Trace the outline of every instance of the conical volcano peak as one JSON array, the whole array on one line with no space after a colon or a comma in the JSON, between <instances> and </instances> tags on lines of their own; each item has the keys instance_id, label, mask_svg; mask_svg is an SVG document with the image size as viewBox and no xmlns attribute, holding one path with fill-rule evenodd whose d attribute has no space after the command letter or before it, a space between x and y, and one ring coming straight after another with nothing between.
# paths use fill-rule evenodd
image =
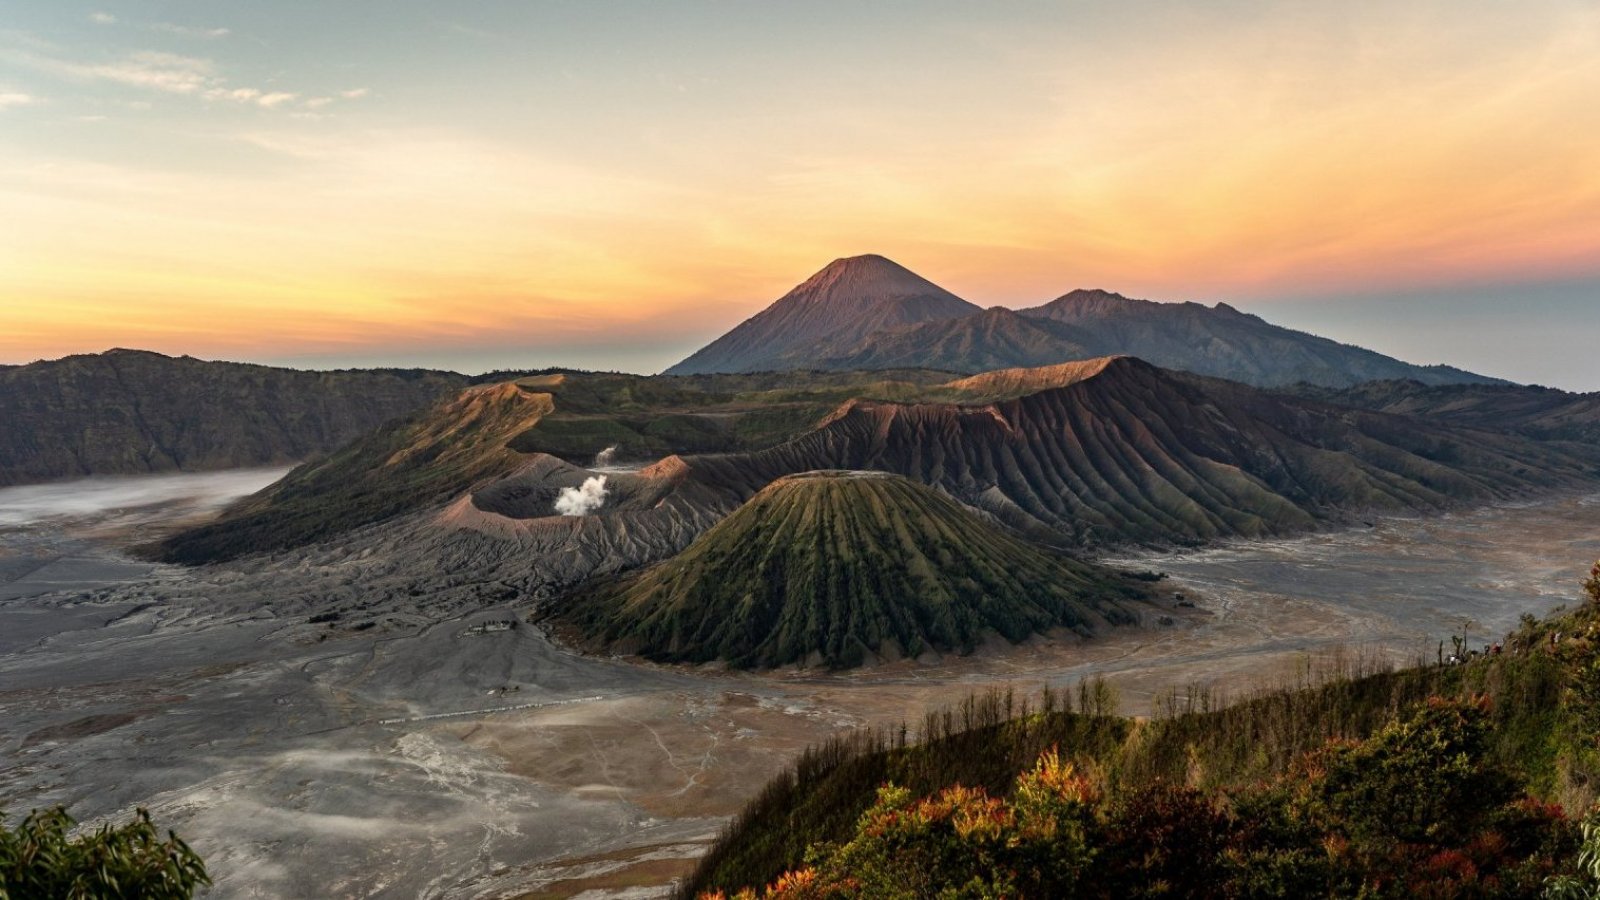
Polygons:
<instances>
[{"instance_id":1,"label":"conical volcano peak","mask_svg":"<svg viewBox=\"0 0 1600 900\"><path fill-rule=\"evenodd\" d=\"M966 317L979 312L979 308L885 257L873 254L837 259L753 317L668 371L668 375L806 368L815 361L848 353L868 334L932 322Z\"/></svg>"},{"instance_id":2,"label":"conical volcano peak","mask_svg":"<svg viewBox=\"0 0 1600 900\"><path fill-rule=\"evenodd\" d=\"M889 298L922 297L959 300L955 295L889 259L876 253L834 260L789 293L785 299L800 297L828 302L874 302Z\"/></svg>"}]
</instances>

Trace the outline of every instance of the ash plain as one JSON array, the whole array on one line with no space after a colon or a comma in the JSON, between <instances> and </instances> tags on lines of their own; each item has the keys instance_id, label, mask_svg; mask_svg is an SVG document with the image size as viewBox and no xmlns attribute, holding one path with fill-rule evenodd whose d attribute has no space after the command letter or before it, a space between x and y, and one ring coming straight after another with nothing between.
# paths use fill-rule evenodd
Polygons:
<instances>
[{"instance_id":1,"label":"ash plain","mask_svg":"<svg viewBox=\"0 0 1600 900\"><path fill-rule=\"evenodd\" d=\"M1286 680L1314 663L1354 651L1402 662L1432 658L1438 641L1465 628L1474 642L1496 639L1524 613L1541 614L1576 597L1576 581L1600 552L1600 496L1562 497L1422 519L1381 519L1370 527L1188 552L1132 554L1115 563L1170 573L1162 587L1199 605L1170 629L1120 632L1086 643L1040 639L938 664L901 662L840 674L799 671L753 674L667 668L574 655L527 625L495 630L529 611L450 570L418 588L415 573L386 569L376 537L330 550L190 571L136 562L122 549L269 483L280 471L87 481L0 491L0 808L12 814L59 802L86 823L120 818L139 804L192 841L217 879L211 897L537 897L634 898L661 896L744 801L806 746L844 729L899 724L989 686L1065 686L1099 673L1119 688L1125 712L1146 713L1166 691L1199 683L1239 690ZM333 622L309 622L323 608L341 612Z\"/></svg>"}]
</instances>

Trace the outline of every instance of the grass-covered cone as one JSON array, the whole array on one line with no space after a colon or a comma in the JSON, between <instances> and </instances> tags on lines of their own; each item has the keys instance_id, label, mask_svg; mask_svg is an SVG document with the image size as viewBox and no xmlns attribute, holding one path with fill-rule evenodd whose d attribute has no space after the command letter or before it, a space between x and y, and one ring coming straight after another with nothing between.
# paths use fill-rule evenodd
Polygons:
<instances>
[{"instance_id":1,"label":"grass-covered cone","mask_svg":"<svg viewBox=\"0 0 1600 900\"><path fill-rule=\"evenodd\" d=\"M1141 590L1134 581L1112 571L1036 547L929 488L897 476L866 472L813 472L777 480L697 540L681 555L632 577L595 587L567 600L556 615L586 640L659 661L696 662L723 660L737 667L771 667L795 663L847 668L874 657L917 656L926 651L969 653L990 633L1015 641L1061 626L1086 635L1108 624L1132 624Z\"/></svg>"}]
</instances>

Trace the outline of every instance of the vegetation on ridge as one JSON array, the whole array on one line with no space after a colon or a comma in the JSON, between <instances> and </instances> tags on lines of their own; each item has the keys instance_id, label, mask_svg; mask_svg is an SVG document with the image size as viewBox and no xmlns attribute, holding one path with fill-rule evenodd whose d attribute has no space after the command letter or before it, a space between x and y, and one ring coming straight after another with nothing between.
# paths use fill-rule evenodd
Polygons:
<instances>
[{"instance_id":1,"label":"vegetation on ridge","mask_svg":"<svg viewBox=\"0 0 1600 900\"><path fill-rule=\"evenodd\" d=\"M687 897L706 892L775 898L938 896L1402 897L1595 896L1600 880L1576 866L1580 839L1593 860L1600 833L1573 821L1590 810L1600 789L1600 577L1598 564L1584 587L1592 600L1575 611L1524 624L1499 653L1483 654L1462 665L1430 665L1397 671L1350 671L1323 683L1258 693L1236 704L1212 709L1204 692L1173 699L1157 717L1140 722L1107 714L1102 691L1084 689L1076 712L1056 693L1031 710L1008 695L993 695L925 722L920 745L900 735L852 735L811 752L753 801L681 890Z\"/></svg>"}]
</instances>

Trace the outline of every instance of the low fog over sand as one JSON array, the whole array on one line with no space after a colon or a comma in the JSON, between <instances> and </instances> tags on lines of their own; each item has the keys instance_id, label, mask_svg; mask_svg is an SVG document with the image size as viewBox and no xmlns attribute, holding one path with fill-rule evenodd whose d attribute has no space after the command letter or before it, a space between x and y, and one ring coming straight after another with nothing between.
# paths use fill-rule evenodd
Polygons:
<instances>
[{"instance_id":1,"label":"low fog over sand","mask_svg":"<svg viewBox=\"0 0 1600 900\"><path fill-rule=\"evenodd\" d=\"M1089 643L1041 641L932 665L901 663L842 674L788 671L758 675L670 669L574 655L520 621L530 605L513 599L457 619L437 620L449 582L372 598L379 622L307 622L310 612L281 598L314 577L360 593L359 568L329 553L193 571L133 563L117 556L106 535L125 541L265 483L267 472L85 483L0 491L0 508L14 518L0 532L0 807L12 812L62 802L81 818L119 816L140 803L192 841L210 862L218 897L494 897L539 890L542 896L641 897L683 871L724 819L805 746L841 729L909 720L989 684L1066 684L1102 672L1123 692L1125 711L1143 712L1162 691L1202 681L1238 687L1276 679L1313 659L1352 647L1411 659L1472 618L1483 640L1529 613L1570 601L1600 542L1592 527L1599 497L1491 509L1428 520L1383 520L1371 528L1185 554L1137 557L1127 564L1171 572L1162 589L1182 592L1201 608L1168 630L1127 632ZM44 581L18 560L67 566L61 579Z\"/></svg>"},{"instance_id":2,"label":"low fog over sand","mask_svg":"<svg viewBox=\"0 0 1600 900\"><path fill-rule=\"evenodd\" d=\"M0 488L0 531L32 527L53 527L74 530L92 530L145 523L167 525L187 517L214 513L233 501L267 487L290 470L279 467L193 474L93 478L62 482Z\"/></svg>"},{"instance_id":3,"label":"low fog over sand","mask_svg":"<svg viewBox=\"0 0 1600 900\"><path fill-rule=\"evenodd\" d=\"M288 471L282 467L198 474L96 478L46 484L0 488L0 601L52 592L83 590L122 582L151 572L154 566L127 558L118 545L149 540L178 525L214 514L226 505L271 484ZM17 636L0 631L0 651Z\"/></svg>"}]
</instances>

